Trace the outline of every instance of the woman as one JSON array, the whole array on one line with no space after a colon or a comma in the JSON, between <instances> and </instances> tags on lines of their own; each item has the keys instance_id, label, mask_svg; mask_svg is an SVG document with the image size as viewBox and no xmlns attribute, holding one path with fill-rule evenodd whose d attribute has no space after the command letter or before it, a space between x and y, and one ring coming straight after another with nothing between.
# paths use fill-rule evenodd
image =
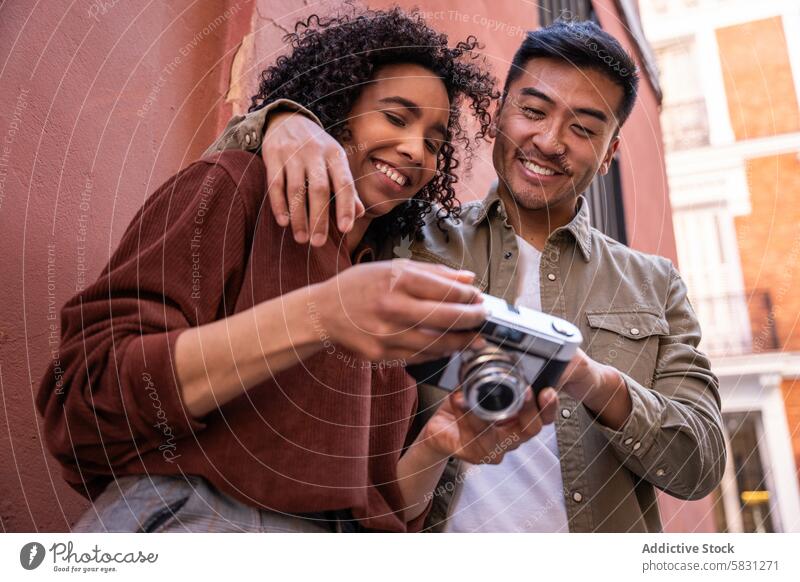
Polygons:
<instances>
[{"instance_id":1,"label":"woman","mask_svg":"<svg viewBox=\"0 0 800 582\"><path fill-rule=\"evenodd\" d=\"M445 214L458 211L453 191L456 140L468 141L458 122L458 104L467 98L484 134L490 119L486 109L495 95L490 77L469 60L474 40L447 49L446 38L427 27L420 17L396 9L321 19L313 16L289 36L293 50L265 72L253 110L282 97L306 104L347 149L348 163L366 211L349 233L315 249L298 243L276 223L263 199L267 185L262 162L250 153L226 152L197 162L170 179L141 208L99 280L63 308L60 377L52 366L42 383L37 403L46 420L48 445L63 465L68 483L96 502L75 529L126 531L252 531L419 530L427 502L449 455L473 459L520 427L488 428L456 413L456 402L446 401L411 444L409 431L416 404L416 387L401 366L408 360L441 356L476 341L472 332L485 316L470 274L438 267L397 262L366 262L373 250L366 240L381 242L395 234L414 235L431 201Z\"/></svg>"}]
</instances>

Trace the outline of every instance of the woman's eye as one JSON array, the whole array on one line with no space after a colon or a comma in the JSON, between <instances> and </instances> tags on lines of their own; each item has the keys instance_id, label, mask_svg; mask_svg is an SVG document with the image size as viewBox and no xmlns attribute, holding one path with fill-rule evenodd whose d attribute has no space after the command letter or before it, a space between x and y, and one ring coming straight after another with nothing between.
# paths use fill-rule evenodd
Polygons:
<instances>
[{"instance_id":1,"label":"woman's eye","mask_svg":"<svg viewBox=\"0 0 800 582\"><path fill-rule=\"evenodd\" d=\"M384 112L385 115L390 122L395 125L403 128L406 124L402 117L398 115L388 112Z\"/></svg>"},{"instance_id":2,"label":"woman's eye","mask_svg":"<svg viewBox=\"0 0 800 582\"><path fill-rule=\"evenodd\" d=\"M438 147L437 143L432 140L426 140L425 143L426 147L429 151L431 153L435 154L437 153L439 148Z\"/></svg>"}]
</instances>

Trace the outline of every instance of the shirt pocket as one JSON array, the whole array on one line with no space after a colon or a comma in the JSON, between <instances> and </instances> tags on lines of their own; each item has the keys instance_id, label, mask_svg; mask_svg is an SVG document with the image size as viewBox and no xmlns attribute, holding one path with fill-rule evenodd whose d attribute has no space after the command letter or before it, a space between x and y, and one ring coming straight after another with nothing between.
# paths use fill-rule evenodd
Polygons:
<instances>
[{"instance_id":1,"label":"shirt pocket","mask_svg":"<svg viewBox=\"0 0 800 582\"><path fill-rule=\"evenodd\" d=\"M651 387L657 359L660 337L669 334L669 326L662 314L638 310L613 309L615 310L586 311L588 330L584 344L586 351L592 359L615 368L645 386Z\"/></svg>"}]
</instances>

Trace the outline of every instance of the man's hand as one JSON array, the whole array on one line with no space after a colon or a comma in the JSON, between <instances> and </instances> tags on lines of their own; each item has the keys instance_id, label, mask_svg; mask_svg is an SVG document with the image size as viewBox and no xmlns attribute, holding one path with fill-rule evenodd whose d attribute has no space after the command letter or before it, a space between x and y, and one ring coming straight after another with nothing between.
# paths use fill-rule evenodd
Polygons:
<instances>
[{"instance_id":1,"label":"man's hand","mask_svg":"<svg viewBox=\"0 0 800 582\"><path fill-rule=\"evenodd\" d=\"M323 283L313 286L308 307L310 324L320 337L327 336L333 344L343 346L372 361L399 359L416 362L438 358L483 341L475 330L485 321L486 315L479 290L472 285L474 273L454 270L443 266L398 259L357 265Z\"/></svg>"},{"instance_id":2,"label":"man's hand","mask_svg":"<svg viewBox=\"0 0 800 582\"><path fill-rule=\"evenodd\" d=\"M583 350L579 349L576 354L562 375L559 388L578 401L583 403L585 407L595 414L600 422L612 429L619 430L627 419L632 409L631 399L626 385L622 377L616 369L592 360Z\"/></svg>"},{"instance_id":3,"label":"man's hand","mask_svg":"<svg viewBox=\"0 0 800 582\"><path fill-rule=\"evenodd\" d=\"M468 410L465 404L463 393L459 390L449 395L423 429L417 441L429 449L439 458L447 458L453 456L474 464L499 464L506 453L515 449L538 434L545 424L550 424L554 421L559 398L553 388L546 388L539 393L538 402L534 397L532 391L528 390L525 404L516 416L501 423L489 423L482 420Z\"/></svg>"},{"instance_id":4,"label":"man's hand","mask_svg":"<svg viewBox=\"0 0 800 582\"><path fill-rule=\"evenodd\" d=\"M304 115L294 112L278 112L270 116L262 147L262 155L267 171L268 196L272 211L278 223L284 227L291 225L295 241L303 245L310 240L313 246L321 246L327 241L330 206L332 199L336 207L337 226L341 232L346 233L352 228L355 217L363 215L364 207L357 194L344 150L340 144L316 123Z\"/></svg>"}]
</instances>

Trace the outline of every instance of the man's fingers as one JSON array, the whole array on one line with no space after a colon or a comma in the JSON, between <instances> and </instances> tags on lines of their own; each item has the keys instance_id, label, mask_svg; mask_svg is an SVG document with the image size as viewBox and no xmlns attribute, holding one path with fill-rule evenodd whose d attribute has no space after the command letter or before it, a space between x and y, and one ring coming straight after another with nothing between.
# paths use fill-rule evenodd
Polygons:
<instances>
[{"instance_id":1,"label":"man's fingers","mask_svg":"<svg viewBox=\"0 0 800 582\"><path fill-rule=\"evenodd\" d=\"M555 421L559 401L557 393L553 388L545 388L538 394L538 402L540 413L540 418L544 424L550 424Z\"/></svg>"},{"instance_id":2,"label":"man's fingers","mask_svg":"<svg viewBox=\"0 0 800 582\"><path fill-rule=\"evenodd\" d=\"M288 226L290 218L286 198L287 193L285 186L285 181L283 164L279 163L276 159L272 159L268 162L266 148L262 148L262 155L267 171L267 192L268 198L273 215L278 224L282 227Z\"/></svg>"},{"instance_id":3,"label":"man's fingers","mask_svg":"<svg viewBox=\"0 0 800 582\"><path fill-rule=\"evenodd\" d=\"M294 236L295 241L300 244L304 244L308 242L309 238L308 231L308 223L306 205L305 171L300 161L295 159L291 159L286 162L285 169L290 220Z\"/></svg>"},{"instance_id":4,"label":"man's fingers","mask_svg":"<svg viewBox=\"0 0 800 582\"><path fill-rule=\"evenodd\" d=\"M355 215L357 219L365 215L366 207L358 196L356 191L355 206Z\"/></svg>"},{"instance_id":5,"label":"man's fingers","mask_svg":"<svg viewBox=\"0 0 800 582\"><path fill-rule=\"evenodd\" d=\"M525 402L522 407L517 416L517 427L521 432L521 436L526 440L534 436L539 433L542 427L542 423L540 415L540 410L534 397L531 389L529 388L526 394Z\"/></svg>"},{"instance_id":6,"label":"man's fingers","mask_svg":"<svg viewBox=\"0 0 800 582\"><path fill-rule=\"evenodd\" d=\"M328 223L329 205L331 198L330 183L326 169L323 163L316 164L310 162L307 173L309 216L310 223L311 244L316 247L322 246L326 242L328 235Z\"/></svg>"},{"instance_id":7,"label":"man's fingers","mask_svg":"<svg viewBox=\"0 0 800 582\"><path fill-rule=\"evenodd\" d=\"M343 233L349 232L356 216L363 215L364 207L358 196L346 156L338 143L339 150L335 154L328 157L327 163L329 176L334 192L334 201L337 220L337 228Z\"/></svg>"}]
</instances>

